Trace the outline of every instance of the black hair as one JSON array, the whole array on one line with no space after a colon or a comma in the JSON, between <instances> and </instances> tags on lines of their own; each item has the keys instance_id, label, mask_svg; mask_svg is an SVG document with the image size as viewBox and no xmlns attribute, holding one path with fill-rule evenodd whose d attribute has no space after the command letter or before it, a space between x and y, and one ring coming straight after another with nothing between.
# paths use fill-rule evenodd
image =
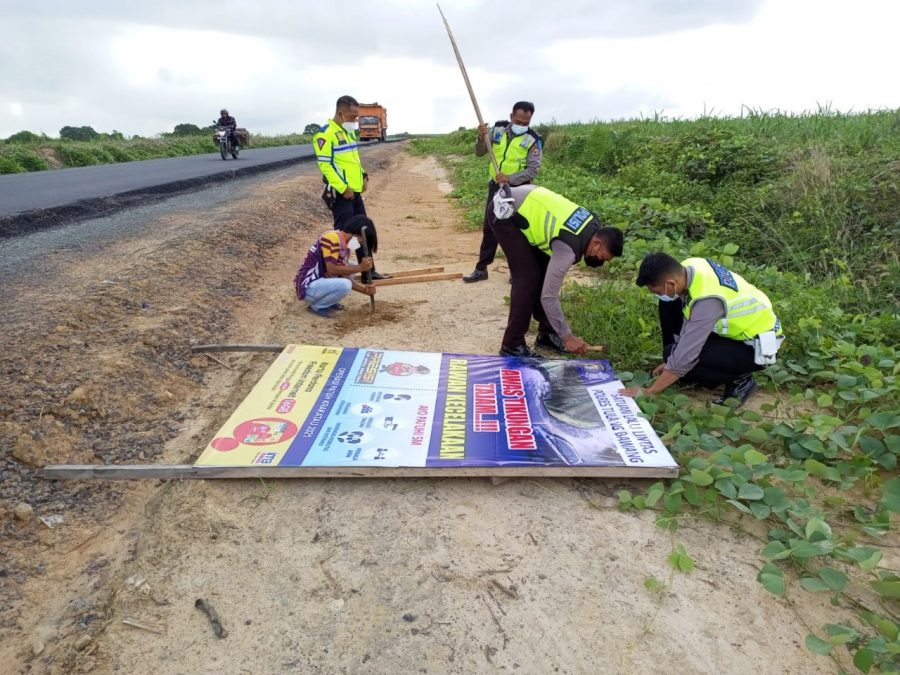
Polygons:
<instances>
[{"instance_id":1,"label":"black hair","mask_svg":"<svg viewBox=\"0 0 900 675\"><path fill-rule=\"evenodd\" d=\"M645 287L651 285L658 285L663 279L675 276L683 269L679 261L664 252L654 252L646 255L641 263L636 281L637 287Z\"/></svg>"},{"instance_id":2,"label":"black hair","mask_svg":"<svg viewBox=\"0 0 900 675\"><path fill-rule=\"evenodd\" d=\"M366 227L366 242L370 253L377 253L378 243L377 234L374 222L365 215L360 214L352 217L344 224L338 228L347 233L355 235L360 235L363 227Z\"/></svg>"},{"instance_id":3,"label":"black hair","mask_svg":"<svg viewBox=\"0 0 900 675\"><path fill-rule=\"evenodd\" d=\"M608 252L615 257L619 257L623 254L624 239L624 235L623 231L616 227L604 226L597 229L593 236L602 239Z\"/></svg>"},{"instance_id":4,"label":"black hair","mask_svg":"<svg viewBox=\"0 0 900 675\"><path fill-rule=\"evenodd\" d=\"M517 101L513 106L512 110L513 114L516 110L521 110L532 114L536 111L533 103L528 101Z\"/></svg>"},{"instance_id":5,"label":"black hair","mask_svg":"<svg viewBox=\"0 0 900 675\"><path fill-rule=\"evenodd\" d=\"M358 101L353 97L348 95L344 95L337 99L336 105L336 109L343 110L352 107L358 107L359 105Z\"/></svg>"}]
</instances>

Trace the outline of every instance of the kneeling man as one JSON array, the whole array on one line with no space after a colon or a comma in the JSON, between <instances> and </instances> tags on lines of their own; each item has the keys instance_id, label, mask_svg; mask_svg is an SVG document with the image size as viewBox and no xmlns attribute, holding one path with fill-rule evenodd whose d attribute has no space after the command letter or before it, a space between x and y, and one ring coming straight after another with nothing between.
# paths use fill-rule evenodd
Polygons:
<instances>
[{"instance_id":1,"label":"kneeling man","mask_svg":"<svg viewBox=\"0 0 900 675\"><path fill-rule=\"evenodd\" d=\"M372 270L373 262L372 257L364 257L356 266L349 263L350 254L361 248L362 227L366 227L366 242L370 251L375 252L377 248L377 237L372 221L363 214L352 217L341 229L325 232L310 248L294 280L297 299L307 303L309 311L324 318L332 318L333 312L345 308L338 302L353 290L369 296L375 295L375 287L370 284L362 284L351 278L356 274Z\"/></svg>"},{"instance_id":2,"label":"kneeling man","mask_svg":"<svg viewBox=\"0 0 900 675\"><path fill-rule=\"evenodd\" d=\"M753 373L774 362L783 337L783 331L767 295L741 277L711 259L689 258L681 262L665 253L659 252L646 255L641 264L636 283L659 297L659 318L662 334L664 362L653 371L655 381L639 393L650 395L659 393L680 379L711 388L725 385L723 394L713 401L720 404L729 398L736 398L741 405L758 388ZM637 396L638 388L626 388L619 393Z\"/></svg>"}]
</instances>

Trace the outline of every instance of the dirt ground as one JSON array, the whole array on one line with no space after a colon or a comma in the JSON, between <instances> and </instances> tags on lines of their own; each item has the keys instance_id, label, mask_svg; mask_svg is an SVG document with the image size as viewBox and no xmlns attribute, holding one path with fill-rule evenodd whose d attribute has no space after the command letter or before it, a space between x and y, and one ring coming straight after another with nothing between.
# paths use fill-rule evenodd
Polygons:
<instances>
[{"instance_id":1,"label":"dirt ground","mask_svg":"<svg viewBox=\"0 0 900 675\"><path fill-rule=\"evenodd\" d=\"M0 516L0 660L4 672L43 673L482 673L815 673L835 670L835 664L805 650L805 634L844 617L821 596L803 593L788 602L769 595L757 581L759 541L720 525L688 519L674 536L656 527L652 513L619 513L615 491L644 487L638 482L603 480L515 480L496 486L483 479L233 481L57 484L40 480L32 468L54 462L187 462L195 457L269 365L267 355L223 355L220 363L190 353L189 344L203 342L277 342L477 353L496 352L506 315L507 275L502 258L492 267L489 281L471 285L451 281L383 287L373 316L363 296L349 297L344 315L332 321L312 316L294 299L291 279L310 240L331 222L317 198L321 184L313 166L275 174L224 206L159 214L151 236L132 237L97 251L59 252L41 288L30 282L6 288L11 301L0 364L8 388L0 403L3 482ZM365 161L373 178L366 205L379 228L383 272L442 264L450 271L471 271L480 235L461 231L444 173L435 159L410 156L399 146L370 151ZM684 545L698 565L691 574L674 574L665 559L677 542ZM194 603L204 597L215 609L229 635L220 640ZM19 502L32 505L36 516L14 517ZM63 516L52 529L36 518ZM657 591L644 587L650 576L659 581Z\"/></svg>"}]
</instances>

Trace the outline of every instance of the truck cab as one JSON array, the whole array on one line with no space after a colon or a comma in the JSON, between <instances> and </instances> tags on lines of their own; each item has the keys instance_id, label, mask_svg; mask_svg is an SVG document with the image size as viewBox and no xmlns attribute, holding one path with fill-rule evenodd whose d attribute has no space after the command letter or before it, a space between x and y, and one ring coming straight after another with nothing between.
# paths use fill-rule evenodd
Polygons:
<instances>
[{"instance_id":1,"label":"truck cab","mask_svg":"<svg viewBox=\"0 0 900 675\"><path fill-rule=\"evenodd\" d=\"M359 108L359 140L374 140L385 141L387 133L387 112L386 108L376 102L371 104L364 103L360 103Z\"/></svg>"}]
</instances>

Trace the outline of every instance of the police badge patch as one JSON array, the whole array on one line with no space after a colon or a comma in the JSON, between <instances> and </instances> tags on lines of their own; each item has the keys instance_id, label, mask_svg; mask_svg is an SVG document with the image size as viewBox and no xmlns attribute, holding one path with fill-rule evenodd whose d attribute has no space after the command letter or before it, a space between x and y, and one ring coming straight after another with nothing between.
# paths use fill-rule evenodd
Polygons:
<instances>
[{"instance_id":1,"label":"police badge patch","mask_svg":"<svg viewBox=\"0 0 900 675\"><path fill-rule=\"evenodd\" d=\"M326 142L325 139L321 137L317 139L317 143L319 150L323 149L324 146Z\"/></svg>"}]
</instances>

